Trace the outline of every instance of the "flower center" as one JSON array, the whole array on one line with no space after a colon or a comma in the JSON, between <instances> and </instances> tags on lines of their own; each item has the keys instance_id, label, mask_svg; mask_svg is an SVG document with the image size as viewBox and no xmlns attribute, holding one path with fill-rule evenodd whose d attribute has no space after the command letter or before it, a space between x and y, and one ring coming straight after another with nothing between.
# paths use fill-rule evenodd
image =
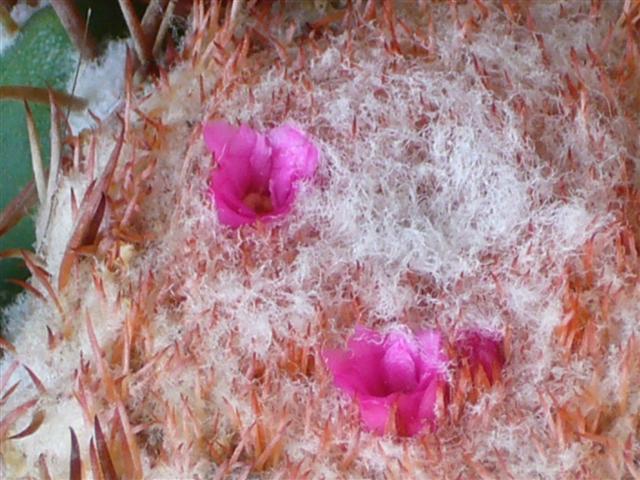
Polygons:
<instances>
[{"instance_id":1,"label":"flower center","mask_svg":"<svg viewBox=\"0 0 640 480\"><path fill-rule=\"evenodd\" d=\"M243 203L248 207L258 214L264 214L273 211L273 207L270 195L260 192L250 192L243 198Z\"/></svg>"}]
</instances>

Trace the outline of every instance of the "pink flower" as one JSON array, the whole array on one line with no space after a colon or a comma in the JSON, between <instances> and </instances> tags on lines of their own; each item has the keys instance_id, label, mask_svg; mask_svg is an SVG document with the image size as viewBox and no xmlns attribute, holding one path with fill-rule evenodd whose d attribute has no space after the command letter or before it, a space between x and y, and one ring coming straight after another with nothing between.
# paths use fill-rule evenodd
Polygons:
<instances>
[{"instance_id":1,"label":"pink flower","mask_svg":"<svg viewBox=\"0 0 640 480\"><path fill-rule=\"evenodd\" d=\"M420 432L425 425L435 428L436 414L435 410L438 387L443 386L447 359L442 349L442 338L438 332L431 330L424 331L415 336L399 332L392 332L384 336L370 329L356 327L356 333L349 339L347 351L331 350L323 352L325 362L334 375L335 384L358 401L362 421L369 430L383 434L390 421L394 419L397 432L402 435L412 436ZM389 419L393 411L396 418Z\"/></svg>"},{"instance_id":2,"label":"pink flower","mask_svg":"<svg viewBox=\"0 0 640 480\"><path fill-rule=\"evenodd\" d=\"M466 360L473 376L476 379L481 367L491 385L498 379L503 366L505 362L502 337L496 333L492 333L479 330L469 329L461 332L455 344L456 349L461 358Z\"/></svg>"},{"instance_id":3,"label":"pink flower","mask_svg":"<svg viewBox=\"0 0 640 480\"><path fill-rule=\"evenodd\" d=\"M220 222L233 228L259 220L271 221L287 213L290 209L296 195L296 184L299 180L311 178L314 173L318 162L318 151L304 133L291 126L285 125L272 129L265 135L255 131L244 124L236 127L224 121L214 121L206 124L204 128L204 139L207 146L214 155L219 168L213 173L211 188Z\"/></svg>"}]
</instances>

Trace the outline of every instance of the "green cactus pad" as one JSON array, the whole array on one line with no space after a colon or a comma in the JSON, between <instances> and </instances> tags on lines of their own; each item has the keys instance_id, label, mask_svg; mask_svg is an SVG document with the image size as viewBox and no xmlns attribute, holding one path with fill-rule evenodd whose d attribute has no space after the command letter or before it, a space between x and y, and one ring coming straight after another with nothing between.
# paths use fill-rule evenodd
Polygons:
<instances>
[{"instance_id":1,"label":"green cactus pad","mask_svg":"<svg viewBox=\"0 0 640 480\"><path fill-rule=\"evenodd\" d=\"M53 88L63 90L73 72L76 60L73 47L53 10L49 7L37 12L23 27L16 42L0 56L0 85L23 85ZM22 102L3 99L0 103L0 174L0 209L4 209L7 205L33 177L24 108ZM0 265L0 307L6 305L19 288L6 282L10 278L25 279L28 273L21 262L17 260L1 260ZM0 238L0 251L12 248L32 248L35 238L34 226L32 218L25 218L8 233ZM32 104L34 118L39 135L44 161L48 163L49 151L49 133L50 123L48 106Z\"/></svg>"}]
</instances>

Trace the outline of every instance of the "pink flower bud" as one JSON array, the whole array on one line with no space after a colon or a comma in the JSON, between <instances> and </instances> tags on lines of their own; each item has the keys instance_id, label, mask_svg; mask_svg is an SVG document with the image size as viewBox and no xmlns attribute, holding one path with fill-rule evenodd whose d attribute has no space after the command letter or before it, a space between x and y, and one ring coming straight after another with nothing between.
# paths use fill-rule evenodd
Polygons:
<instances>
[{"instance_id":1,"label":"pink flower bud","mask_svg":"<svg viewBox=\"0 0 640 480\"><path fill-rule=\"evenodd\" d=\"M498 334L477 330L466 330L461 332L458 339L455 343L456 349L461 357L466 360L471 370L472 375L476 377L481 367L491 385L495 382L505 362L502 337Z\"/></svg>"}]
</instances>

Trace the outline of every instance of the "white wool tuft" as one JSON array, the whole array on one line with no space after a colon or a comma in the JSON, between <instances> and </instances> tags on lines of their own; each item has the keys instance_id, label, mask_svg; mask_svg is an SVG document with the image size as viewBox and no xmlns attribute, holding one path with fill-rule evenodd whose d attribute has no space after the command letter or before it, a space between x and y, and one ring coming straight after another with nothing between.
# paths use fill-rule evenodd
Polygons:
<instances>
[{"instance_id":1,"label":"white wool tuft","mask_svg":"<svg viewBox=\"0 0 640 480\"><path fill-rule=\"evenodd\" d=\"M71 112L69 119L72 131L76 134L85 129L95 128L96 124L89 111L100 119L104 119L111 115L121 102L124 91L124 79L127 45L127 40L115 40L108 43L105 53L95 61L81 63L77 79L71 78L67 88L68 92L74 91L75 95L88 101L87 109L80 112Z\"/></svg>"}]
</instances>

